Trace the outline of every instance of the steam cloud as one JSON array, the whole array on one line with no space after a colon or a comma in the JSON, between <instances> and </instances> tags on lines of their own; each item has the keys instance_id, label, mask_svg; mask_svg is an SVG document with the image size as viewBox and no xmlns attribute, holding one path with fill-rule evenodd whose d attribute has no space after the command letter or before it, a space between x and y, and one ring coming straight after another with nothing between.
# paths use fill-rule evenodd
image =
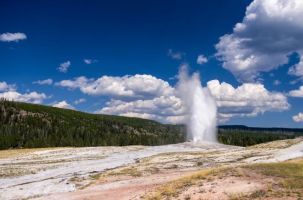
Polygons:
<instances>
[{"instance_id":1,"label":"steam cloud","mask_svg":"<svg viewBox=\"0 0 303 200\"><path fill-rule=\"evenodd\" d=\"M217 109L215 100L212 96L208 88L206 87L203 88L200 81L200 77L199 73L195 73L190 76L186 65L181 65L179 72L179 81L177 87L178 93L183 103L187 113L185 122L187 126L187 139L195 142L202 141L213 142L217 142L216 133L216 127Z\"/></svg>"}]
</instances>

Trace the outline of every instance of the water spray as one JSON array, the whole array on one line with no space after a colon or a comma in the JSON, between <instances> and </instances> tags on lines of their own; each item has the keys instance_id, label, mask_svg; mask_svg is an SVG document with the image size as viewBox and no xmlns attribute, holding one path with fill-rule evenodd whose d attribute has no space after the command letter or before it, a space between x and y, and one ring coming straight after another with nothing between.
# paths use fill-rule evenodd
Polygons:
<instances>
[{"instance_id":1,"label":"water spray","mask_svg":"<svg viewBox=\"0 0 303 200\"><path fill-rule=\"evenodd\" d=\"M186 110L186 117L185 121L187 128L187 139L194 142L204 141L209 142L217 142L216 131L217 133L217 125L216 121L217 117L217 109L216 102L212 95L207 87L202 87L199 73L194 73L191 77L188 73L187 65L181 65L179 73L179 80L177 90Z\"/></svg>"}]
</instances>

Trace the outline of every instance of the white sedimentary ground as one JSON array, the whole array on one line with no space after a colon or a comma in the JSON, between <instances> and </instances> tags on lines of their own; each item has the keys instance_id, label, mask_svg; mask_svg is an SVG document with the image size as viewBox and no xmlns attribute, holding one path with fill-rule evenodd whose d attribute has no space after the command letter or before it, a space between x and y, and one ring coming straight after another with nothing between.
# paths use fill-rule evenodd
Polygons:
<instances>
[{"instance_id":1,"label":"white sedimentary ground","mask_svg":"<svg viewBox=\"0 0 303 200\"><path fill-rule=\"evenodd\" d=\"M22 199L26 198L39 197L47 195L73 191L77 189L76 185L69 180L76 176L84 179L91 175L119 167L128 165L136 162L136 160L164 153L181 152L179 153L190 152L198 152L202 153L213 152L211 160L218 163L238 162L242 154L250 155L250 158L246 158L241 162L270 162L281 161L293 158L303 157L303 139L300 139L293 145L283 149L263 147L254 149L230 146L214 143L186 143L170 145L148 147L140 146L114 147L67 148L57 148L45 150L40 150L25 154L0 159L0 199L10 200L15 199Z\"/></svg>"}]
</instances>

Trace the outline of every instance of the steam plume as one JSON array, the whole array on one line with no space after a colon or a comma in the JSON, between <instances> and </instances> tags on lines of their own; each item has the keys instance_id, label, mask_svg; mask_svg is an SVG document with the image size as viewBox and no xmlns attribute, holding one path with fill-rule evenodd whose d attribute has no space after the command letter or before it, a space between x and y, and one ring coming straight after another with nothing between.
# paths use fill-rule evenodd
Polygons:
<instances>
[{"instance_id":1,"label":"steam plume","mask_svg":"<svg viewBox=\"0 0 303 200\"><path fill-rule=\"evenodd\" d=\"M216 103L210 92L207 87L203 88L200 81L200 77L199 73L195 73L191 76L188 74L187 65L181 65L179 72L179 81L177 87L178 92L181 99L185 107L187 115L186 119L187 131L187 139L196 142L200 141L215 142L217 141L216 136L216 122L217 110Z\"/></svg>"}]
</instances>

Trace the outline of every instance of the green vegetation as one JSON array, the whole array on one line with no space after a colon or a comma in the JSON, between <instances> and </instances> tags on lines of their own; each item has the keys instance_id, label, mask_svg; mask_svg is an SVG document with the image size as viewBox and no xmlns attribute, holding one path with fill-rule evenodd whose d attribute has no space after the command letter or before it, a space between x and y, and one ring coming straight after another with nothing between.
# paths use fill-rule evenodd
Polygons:
<instances>
[{"instance_id":1,"label":"green vegetation","mask_svg":"<svg viewBox=\"0 0 303 200\"><path fill-rule=\"evenodd\" d=\"M292 139L303 134L290 132L280 132L260 131L245 130L235 129L224 129L220 128L219 131L218 135L218 139L220 143L233 145L240 146L249 146L258 144L277 140Z\"/></svg>"},{"instance_id":2,"label":"green vegetation","mask_svg":"<svg viewBox=\"0 0 303 200\"><path fill-rule=\"evenodd\" d=\"M0 149L19 148L56 147L73 146L77 147L88 146L101 146L114 145L118 146L131 145L160 145L184 142L186 137L185 132L185 127L182 125L171 125L163 124L150 120L135 118L94 114L90 114L72 110L56 108L48 106L8 101L0 98ZM285 139L291 139L298 136L303 135L303 129L273 129L251 128L243 126L226 126L224 127L219 127L218 136L219 142L231 145L248 146L271 141Z\"/></svg>"},{"instance_id":3,"label":"green vegetation","mask_svg":"<svg viewBox=\"0 0 303 200\"><path fill-rule=\"evenodd\" d=\"M43 147L76 146L76 147L87 146L98 146L115 145L119 146L130 145L160 145L185 141L182 127L170 125L165 125L154 121L136 118L103 115L91 114L70 110L51 107L47 106L24 103L14 102L4 100L0 100L0 149L16 148Z\"/></svg>"}]
</instances>

